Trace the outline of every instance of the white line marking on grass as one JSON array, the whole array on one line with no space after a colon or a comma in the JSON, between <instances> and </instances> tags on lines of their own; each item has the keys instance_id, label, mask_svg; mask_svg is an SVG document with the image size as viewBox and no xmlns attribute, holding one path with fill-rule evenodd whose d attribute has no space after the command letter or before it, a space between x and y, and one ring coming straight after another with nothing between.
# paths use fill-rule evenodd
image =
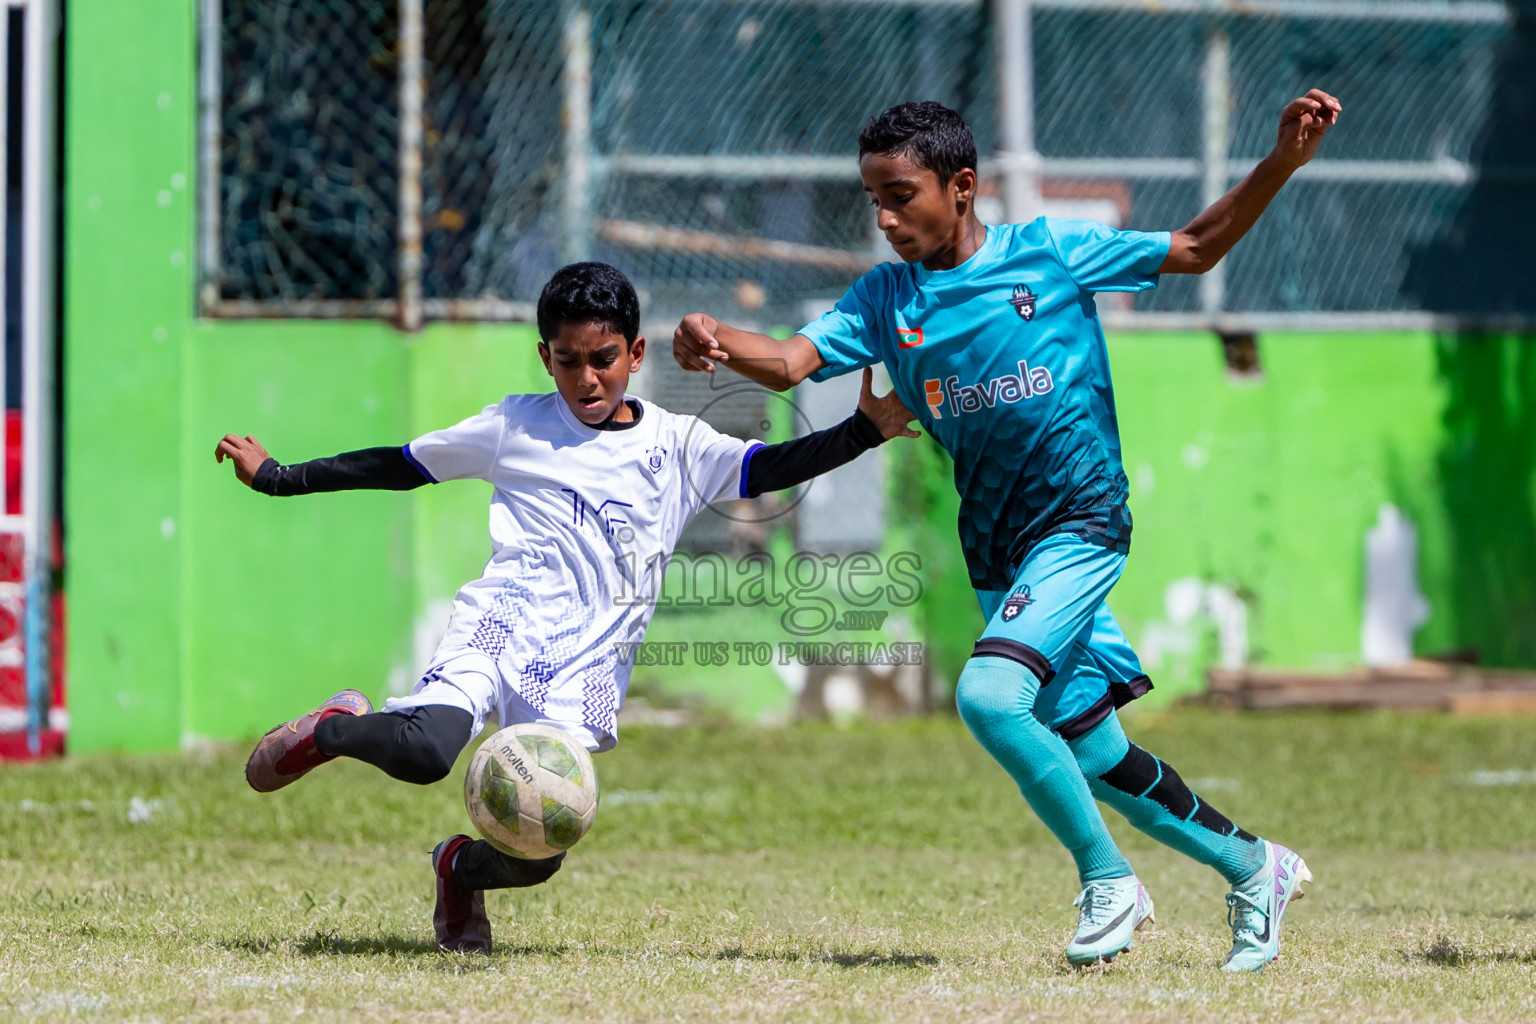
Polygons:
<instances>
[{"instance_id":1,"label":"white line marking on grass","mask_svg":"<svg viewBox=\"0 0 1536 1024\"><path fill-rule=\"evenodd\" d=\"M1242 788L1242 784L1238 779L1218 777L1203 777L1188 780L1188 786L1197 792L1204 791L1208 792L1229 791L1235 791Z\"/></svg>"},{"instance_id":2,"label":"white line marking on grass","mask_svg":"<svg viewBox=\"0 0 1536 1024\"><path fill-rule=\"evenodd\" d=\"M321 981L317 978L304 976L290 971L275 974L231 973L221 968L204 968L193 972L200 978L206 979L210 984L229 989L265 990L270 991L313 987Z\"/></svg>"},{"instance_id":3,"label":"white line marking on grass","mask_svg":"<svg viewBox=\"0 0 1536 1024\"><path fill-rule=\"evenodd\" d=\"M24 799L14 805L19 810L23 812L44 814L57 809L66 810L77 810L88 813L94 813L96 806L94 802L87 800L56 802L42 802Z\"/></svg>"},{"instance_id":4,"label":"white line marking on grass","mask_svg":"<svg viewBox=\"0 0 1536 1024\"><path fill-rule=\"evenodd\" d=\"M135 796L130 799L126 814L127 821L131 823L140 824L148 822L154 817L169 809L173 806L173 802L156 798L146 800L139 796Z\"/></svg>"},{"instance_id":5,"label":"white line marking on grass","mask_svg":"<svg viewBox=\"0 0 1536 1024\"><path fill-rule=\"evenodd\" d=\"M655 791L649 790L613 790L604 792L600 796L600 805L607 807L629 805L652 806L671 804L690 804L721 803L729 800L728 794L716 791L704 792Z\"/></svg>"},{"instance_id":6,"label":"white line marking on grass","mask_svg":"<svg viewBox=\"0 0 1536 1024\"><path fill-rule=\"evenodd\" d=\"M612 790L601 794L600 800L603 805L618 806L627 804L646 805L654 805L666 803L681 802L684 795L659 791L644 791Z\"/></svg>"},{"instance_id":7,"label":"white line marking on grass","mask_svg":"<svg viewBox=\"0 0 1536 1024\"><path fill-rule=\"evenodd\" d=\"M79 1013L105 1009L111 1004L111 1000L103 996L80 989L57 990L40 993L36 998L19 1004L18 1008L22 1014L34 1016L55 1016L63 1012Z\"/></svg>"},{"instance_id":8,"label":"white line marking on grass","mask_svg":"<svg viewBox=\"0 0 1536 1024\"><path fill-rule=\"evenodd\" d=\"M307 987L313 983L294 974L286 974L274 976L243 974L217 978L221 984L228 988L269 989Z\"/></svg>"},{"instance_id":9,"label":"white line marking on grass","mask_svg":"<svg viewBox=\"0 0 1536 1024\"><path fill-rule=\"evenodd\" d=\"M106 806L124 809L126 821L137 824L147 822L158 816L173 811L176 807L175 800L156 798L146 799L140 796L134 796L125 804L120 801L111 801ZM76 811L89 814L97 813L97 804L90 800L48 802L24 799L13 805L0 804L0 807L11 806L22 812L44 815L59 811Z\"/></svg>"},{"instance_id":10,"label":"white line marking on grass","mask_svg":"<svg viewBox=\"0 0 1536 1024\"><path fill-rule=\"evenodd\" d=\"M1484 787L1497 786L1536 785L1536 770L1509 770L1505 771L1483 771L1473 772L1464 777L1464 781L1471 785Z\"/></svg>"}]
</instances>

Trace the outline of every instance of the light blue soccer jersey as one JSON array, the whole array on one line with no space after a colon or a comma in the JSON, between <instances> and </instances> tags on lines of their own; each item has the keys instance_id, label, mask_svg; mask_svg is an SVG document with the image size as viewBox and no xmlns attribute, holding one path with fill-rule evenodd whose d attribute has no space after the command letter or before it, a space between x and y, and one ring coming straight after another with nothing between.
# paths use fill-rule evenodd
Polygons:
<instances>
[{"instance_id":1,"label":"light blue soccer jersey","mask_svg":"<svg viewBox=\"0 0 1536 1024\"><path fill-rule=\"evenodd\" d=\"M1067 531L1114 550L1128 551L1131 526L1107 353L1092 293L1152 289L1170 244L1170 234L1117 231L1093 222L1040 218L1026 225L989 226L984 244L968 261L949 271L929 271L917 263L882 263L855 282L833 309L802 330L828 364L813 377L818 381L883 361L902 400L952 456L960 499L959 530L973 587L991 590L1006 588L1030 547L1046 536Z\"/></svg>"}]
</instances>

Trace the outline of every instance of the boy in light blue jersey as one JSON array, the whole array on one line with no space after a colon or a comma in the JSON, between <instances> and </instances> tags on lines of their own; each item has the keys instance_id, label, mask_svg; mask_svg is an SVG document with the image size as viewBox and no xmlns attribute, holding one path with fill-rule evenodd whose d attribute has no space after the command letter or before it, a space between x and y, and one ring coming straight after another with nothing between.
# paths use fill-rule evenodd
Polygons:
<instances>
[{"instance_id":1,"label":"boy in light blue jersey","mask_svg":"<svg viewBox=\"0 0 1536 1024\"><path fill-rule=\"evenodd\" d=\"M1123 569L1133 532L1107 356L1093 294L1154 288L1160 273L1201 273L1211 268L1247 231L1290 175L1309 160L1342 109L1334 98L1315 89L1284 108L1276 148L1242 182L1179 232L1118 231L1087 221L1040 218L1029 224L984 226L975 217L976 150L960 115L936 103L903 103L872 120L860 135L860 173L884 234L904 262L879 265L854 283L834 309L785 342L730 327L703 313L686 317L674 336L674 356L685 369L713 371L717 361L777 390L883 362L899 396L952 456L960 499L959 531L971 579L988 623L957 683L956 700L966 726L1017 782L1029 805L1073 855L1081 880L1078 927L1066 953L1074 965L1113 960L1153 916L1152 901L1111 838L1093 798L1113 806L1140 830L1219 871L1233 887L1227 898L1234 942L1223 969L1257 972L1278 955L1282 915L1310 873L1297 853L1244 831L1193 793L1170 766L1126 740L1115 710L1152 689L1136 655L1104 601Z\"/></svg>"}]
</instances>

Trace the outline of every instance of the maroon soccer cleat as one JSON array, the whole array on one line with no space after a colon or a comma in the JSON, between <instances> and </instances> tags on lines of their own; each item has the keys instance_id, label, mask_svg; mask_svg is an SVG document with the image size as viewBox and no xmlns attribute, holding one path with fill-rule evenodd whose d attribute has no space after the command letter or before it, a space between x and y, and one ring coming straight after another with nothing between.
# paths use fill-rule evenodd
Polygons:
<instances>
[{"instance_id":1,"label":"maroon soccer cleat","mask_svg":"<svg viewBox=\"0 0 1536 1024\"><path fill-rule=\"evenodd\" d=\"M357 690L345 689L335 694L314 711L277 727L266 734L259 742L246 763L246 777L250 787L259 792L271 792L289 785L317 766L334 758L319 752L314 743L314 730L320 721L332 714L362 715L372 713L372 705L366 696Z\"/></svg>"},{"instance_id":2,"label":"maroon soccer cleat","mask_svg":"<svg viewBox=\"0 0 1536 1024\"><path fill-rule=\"evenodd\" d=\"M442 950L488 954L492 945L491 927L485 911L483 890L462 890L454 878L452 869L455 856L461 848L470 842L470 837L460 834L443 841L433 850L433 861L436 878L436 899L433 922L438 947Z\"/></svg>"}]
</instances>

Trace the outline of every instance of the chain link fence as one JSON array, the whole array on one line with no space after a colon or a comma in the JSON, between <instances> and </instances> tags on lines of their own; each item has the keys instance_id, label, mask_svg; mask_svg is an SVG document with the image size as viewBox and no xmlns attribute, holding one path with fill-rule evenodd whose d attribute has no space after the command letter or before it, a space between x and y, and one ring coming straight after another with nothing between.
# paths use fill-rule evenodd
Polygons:
<instances>
[{"instance_id":1,"label":"chain link fence","mask_svg":"<svg viewBox=\"0 0 1536 1024\"><path fill-rule=\"evenodd\" d=\"M562 5L552 0L512 3L460 0L426 4L423 216L424 222L423 294L432 300L484 297L531 301L560 261L556 229L562 182Z\"/></svg>"},{"instance_id":2,"label":"chain link fence","mask_svg":"<svg viewBox=\"0 0 1536 1024\"><path fill-rule=\"evenodd\" d=\"M582 2L568 0L204 0L202 307L208 315L524 319L548 274L572 258L606 259L633 277L653 323L699 307L762 326L796 326L864 269L892 255L874 231L856 172L856 133L868 117L902 99L940 98L971 121L983 159L983 216L1084 215L1126 228L1178 228L1268 152L1282 104L1312 85L1343 98L1342 124L1217 275L1166 280L1158 291L1104 306L1107 320L1125 326L1415 326L1452 319L1525 323L1536 316L1536 288L1521 287L1514 250L1467 240L1496 236L1500 208L1529 218L1536 193L1536 157L1520 117L1533 92L1532 32L1514 30L1522 9L1484 0L1167 0L1154 8L1127 0L1039 0L1024 7L1025 39L999 29L998 12L1015 0L753 0ZM1000 111L998 82L1022 61L1028 120ZM1021 160L1039 172L1021 201L1004 172Z\"/></svg>"},{"instance_id":3,"label":"chain link fence","mask_svg":"<svg viewBox=\"0 0 1536 1024\"><path fill-rule=\"evenodd\" d=\"M203 139L205 161L218 176L217 241L203 279L205 303L232 300L247 304L256 315L325 300L373 301L397 296L398 124L398 20L395 5L379 0L228 0L219 22L218 94L221 98L216 137Z\"/></svg>"},{"instance_id":4,"label":"chain link fence","mask_svg":"<svg viewBox=\"0 0 1536 1024\"><path fill-rule=\"evenodd\" d=\"M1135 304L1138 314L1239 314L1228 322L1320 322L1349 314L1361 327L1413 322L1412 314L1452 308L1415 278L1414 267L1432 262L1436 242L1456 234L1461 211L1483 172L1524 179L1526 189L1536 188L1536 160L1519 166L1479 167L1487 139L1502 129L1492 117L1498 80L1517 75L1509 9L1489 4L1269 4L1269 16L1090 8L1063 2L1037 12L1033 26L1039 150L1044 156L1046 197L1077 179L1123 190L1124 225L1145 229L1179 226L1248 171L1274 145L1278 111L1305 87L1317 85L1342 98L1347 112L1315 160L1283 192L1215 279L1171 279ZM1467 308L1490 315L1523 311L1516 296ZM1140 323L1174 323L1199 317L1142 316ZM1094 53L1141 55L1128 60L1082 60ZM1536 309L1528 295L1523 312Z\"/></svg>"}]
</instances>

